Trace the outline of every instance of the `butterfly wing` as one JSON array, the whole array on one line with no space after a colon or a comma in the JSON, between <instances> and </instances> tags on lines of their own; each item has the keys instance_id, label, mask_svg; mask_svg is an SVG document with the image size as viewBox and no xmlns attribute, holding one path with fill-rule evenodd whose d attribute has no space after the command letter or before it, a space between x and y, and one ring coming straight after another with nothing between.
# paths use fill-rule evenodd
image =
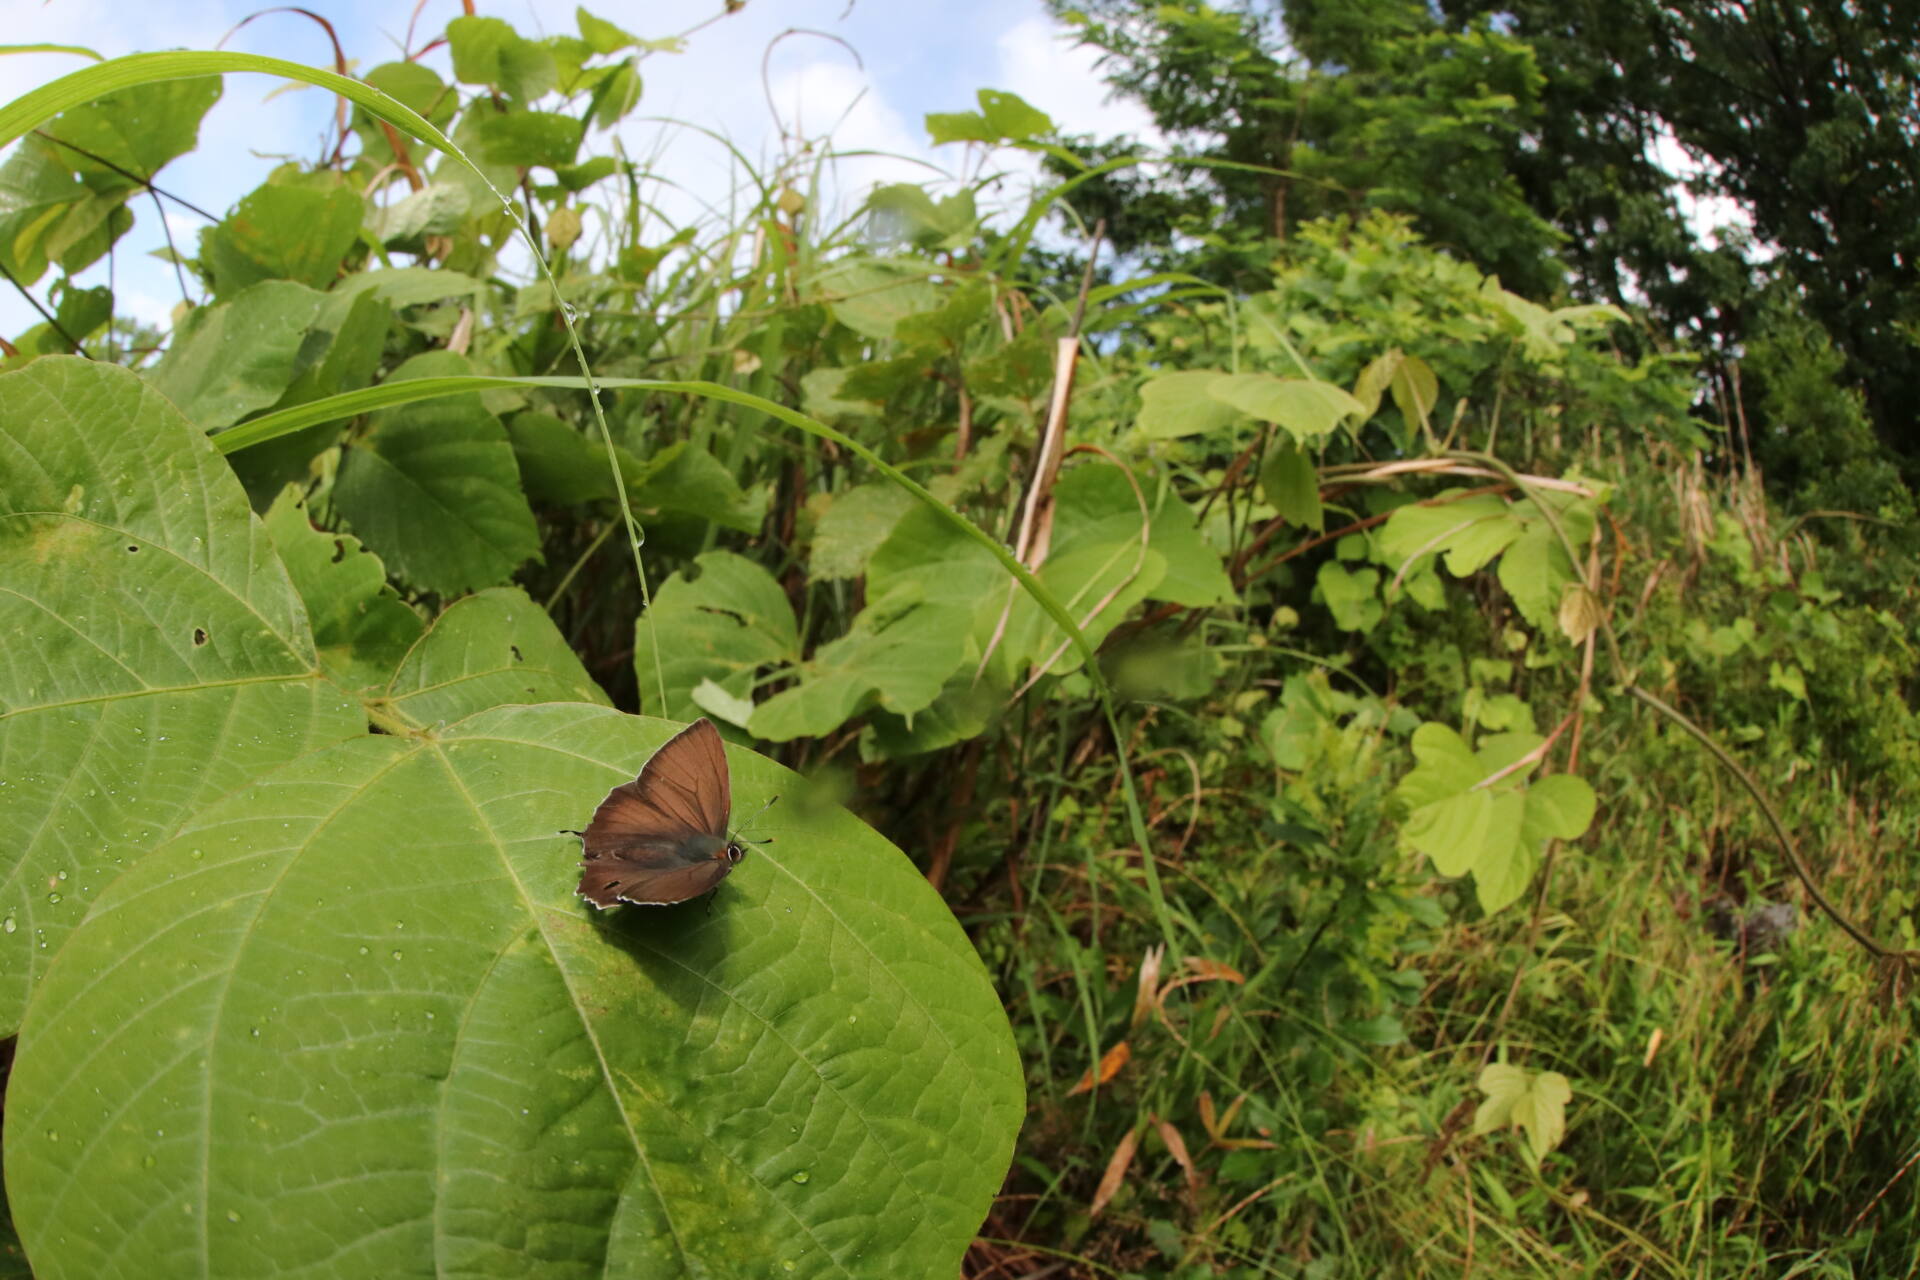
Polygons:
<instances>
[{"instance_id":1,"label":"butterfly wing","mask_svg":"<svg viewBox=\"0 0 1920 1280\"><path fill-rule=\"evenodd\" d=\"M598 907L610 907L621 901L663 905L688 899L713 887L731 869L726 834L730 811L730 784L721 737L711 722L703 718L693 723L656 752L633 781L614 787L596 810L583 836L582 875L578 892Z\"/></svg>"},{"instance_id":2,"label":"butterfly wing","mask_svg":"<svg viewBox=\"0 0 1920 1280\"><path fill-rule=\"evenodd\" d=\"M730 814L730 782L721 736L709 719L699 719L669 741L650 758L633 781L614 787L599 806L587 830L588 849L591 853L596 837L605 842L698 832L725 838Z\"/></svg>"},{"instance_id":3,"label":"butterfly wing","mask_svg":"<svg viewBox=\"0 0 1920 1280\"><path fill-rule=\"evenodd\" d=\"M606 908L625 902L637 905L670 905L691 899L715 887L732 870L733 862L724 856L663 868L649 868L621 858L584 861L579 893L597 907Z\"/></svg>"}]
</instances>

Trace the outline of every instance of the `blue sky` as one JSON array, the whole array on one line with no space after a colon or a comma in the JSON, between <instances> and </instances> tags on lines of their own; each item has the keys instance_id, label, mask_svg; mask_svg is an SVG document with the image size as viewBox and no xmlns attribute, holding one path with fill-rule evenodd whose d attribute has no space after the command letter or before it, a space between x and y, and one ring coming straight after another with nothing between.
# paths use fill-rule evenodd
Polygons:
<instances>
[{"instance_id":1,"label":"blue sky","mask_svg":"<svg viewBox=\"0 0 1920 1280\"><path fill-rule=\"evenodd\" d=\"M681 218L701 203L722 204L737 178L722 146L658 118L681 120L720 133L762 165L779 155L782 131L818 138L829 131L838 150L892 152L900 158L850 158L835 163L834 176L843 205L877 181L916 180L969 163L963 148L927 148L921 118L926 112L970 109L981 86L1013 91L1047 111L1068 130L1107 133L1145 130L1145 117L1132 105L1110 103L1089 51L1075 48L1036 0L974 0L963 9L938 0L749 0L742 9L690 35L685 53L648 58L642 102L622 131L630 155L651 157L678 194L663 189L663 201ZM229 48L330 67L332 50L319 26L294 13L268 13L228 36L235 24L264 7L256 0L188 4L173 0L0 0L0 44L80 44L108 57L171 48ZM312 88L288 89L262 76L228 76L222 98L202 125L199 150L164 169L158 184L211 212L224 213L283 157L313 158L332 113L332 99ZM148 254L164 241L150 202L135 203L136 226L117 249L116 286L121 310L161 324L180 297L172 270ZM411 4L365 0L303 0L330 21L359 72L399 56ZM721 0L604 0L588 8L643 38L679 34L723 11ZM573 0L479 0L477 13L505 18L526 34L575 32ZM0 58L0 98L9 98L86 64L70 54L20 54ZM0 283L0 333L15 334L38 320L26 302ZM461 12L458 0L429 0L418 18L415 47ZM191 249L203 220L178 209L169 217L175 237ZM105 262L80 277L85 285L106 281ZM1032 168L1014 165L1015 187ZM42 299L51 274L34 287Z\"/></svg>"}]
</instances>

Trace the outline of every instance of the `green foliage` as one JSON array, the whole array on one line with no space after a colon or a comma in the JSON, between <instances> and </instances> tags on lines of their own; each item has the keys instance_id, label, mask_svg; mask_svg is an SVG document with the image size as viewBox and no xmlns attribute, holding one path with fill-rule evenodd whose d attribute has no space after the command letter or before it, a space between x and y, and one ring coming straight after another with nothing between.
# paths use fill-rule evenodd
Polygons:
<instances>
[{"instance_id":1,"label":"green foliage","mask_svg":"<svg viewBox=\"0 0 1920 1280\"><path fill-rule=\"evenodd\" d=\"M1912 825L1897 801L1920 783L1912 568L1842 503L1909 517L1816 311L1775 287L1745 360L1753 433L1717 435L1691 358L1662 349L1641 311L1560 292L1581 261L1523 201L1556 72L1513 32L1402 2L1286 6L1293 62L1258 11L1113 2L1085 20L1133 89L1221 141L1182 170L1082 172L1044 114L1004 92L927 121L936 142L1044 153L1071 176L1004 222L976 182L880 188L847 220L822 197L822 147L776 159L730 224L661 225L645 170L604 133L640 102L642 56L672 50L580 10L578 33L529 38L495 17L449 23L453 84L408 58L349 81L280 66L353 102L339 154L282 169L207 232L188 270L204 289L153 363L125 352L108 296L55 280L60 325L104 361L81 364L53 325L22 335L0 409L0 782L23 815L0 939L0 989L20 1038L5 1130L11 1206L41 1274L110 1274L161 1256L207 1274L445 1270L619 1274L1021 1274L1024 1263L1116 1275L1774 1274L1793 1265L1877 1275L1920 1240L1920 1219L1889 1197L1920 1091L1904 1009L1867 1002L1868 969L1802 895L1764 826L1652 696L1680 708L1793 813L1812 877L1873 937L1913 945ZM573 898L574 827L672 731L637 711L725 724L744 836L775 832L706 907L593 914ZM87 181L30 138L0 174L22 256ZM1032 239L1052 210L1074 225L1105 213L1129 255L1076 300L1083 264ZM142 146L162 161L199 120L184 82ZM245 55L180 55L80 78L249 66ZM1801 512L1781 521L1744 467L1748 448ZM75 129L100 124L66 81L25 101L66 103ZM519 221L552 276L517 278ZM1068 337L1078 359L1062 419L1053 398Z\"/></svg>"},{"instance_id":2,"label":"green foliage","mask_svg":"<svg viewBox=\"0 0 1920 1280\"><path fill-rule=\"evenodd\" d=\"M1920 234L1920 111L1910 90L1920 46L1920 18L1905 7L1808 6L1775 0L1743 5L1674 8L1654 3L1508 3L1447 5L1464 22L1497 13L1535 50L1546 73L1539 149L1518 167L1531 204L1566 229L1569 256L1601 297L1619 301L1643 288L1656 313L1676 332L1714 334L1724 355L1769 326L1752 306L1756 281L1779 280L1843 354L1882 438L1909 460L1920 446L1910 420L1916 294L1892 263L1913 261ZM1673 180L1648 157L1644 139L1667 133L1699 163L1691 187L1734 200L1753 222L1752 236L1709 252L1688 232L1671 192Z\"/></svg>"},{"instance_id":3,"label":"green foliage","mask_svg":"<svg viewBox=\"0 0 1920 1280\"><path fill-rule=\"evenodd\" d=\"M1546 841L1579 838L1591 824L1596 802L1591 786L1577 776L1556 775L1525 786L1529 757L1545 744L1537 734L1501 733L1486 740L1477 750L1447 726L1429 723L1415 732L1410 745L1418 766L1401 781L1398 794L1410 811L1402 836L1407 845L1431 858L1436 870L1451 877L1472 873L1481 907L1490 914L1512 903L1530 883Z\"/></svg>"},{"instance_id":4,"label":"green foliage","mask_svg":"<svg viewBox=\"0 0 1920 1280\"><path fill-rule=\"evenodd\" d=\"M1258 272L1259 255L1242 257L1250 241L1286 240L1314 219L1375 209L1407 213L1427 236L1530 292L1548 291L1559 281L1553 228L1526 201L1511 169L1536 121L1543 77L1531 47L1484 24L1453 31L1425 5L1396 0L1362 6L1287 4L1283 27L1250 5L1218 8L1199 1L1098 0L1090 5L1056 0L1052 7L1103 53L1110 81L1148 108L1160 129L1206 166L1172 203L1162 183L1124 175L1102 178L1081 202L1106 219L1118 245L1153 255L1174 233L1201 238L1207 249L1179 265L1243 282ZM1125 149L1082 140L1080 162L1098 162Z\"/></svg>"},{"instance_id":5,"label":"green foliage","mask_svg":"<svg viewBox=\"0 0 1920 1280\"><path fill-rule=\"evenodd\" d=\"M14 638L3 666L4 751L9 809L28 836L9 850L0 1025L16 1030L32 990L94 900L129 863L193 812L285 760L363 730L350 697L321 677L305 608L222 460L163 397L130 374L76 360L49 357L4 378L0 407L0 511L6 512L1 631Z\"/></svg>"},{"instance_id":6,"label":"green foliage","mask_svg":"<svg viewBox=\"0 0 1920 1280\"><path fill-rule=\"evenodd\" d=\"M219 97L221 87L217 76L135 85L101 97L45 123L0 166L0 266L23 285L38 281L52 264L70 276L99 260L133 224L128 205L166 164L195 147L200 119Z\"/></svg>"},{"instance_id":7,"label":"green foliage","mask_svg":"<svg viewBox=\"0 0 1920 1280\"><path fill-rule=\"evenodd\" d=\"M42 837L17 851L4 934L13 1018L26 1017L8 1096L10 1188L40 1275L108 1274L125 1258L192 1257L207 1274L253 1274L263 1258L295 1259L316 1238L343 1275L530 1257L554 1267L596 1267L612 1253L643 1269L739 1269L779 1256L801 1273L844 1271L854 1254L916 1260L957 1255L1005 1163L1020 1100L1004 1020L964 937L909 864L844 813L809 808L716 916L599 918L573 897L574 845L557 829L634 772L671 730L583 704L603 700L543 612L517 590L456 601L424 629L369 554L312 527L290 493L259 523L212 445L157 393L123 370L56 358L4 378L4 572L20 645L4 671L8 794ZM893 1228L851 1236L832 1230L878 1187L912 1205ZM779 767L743 752L732 768L742 802L781 786ZM93 1197L130 1193L186 1211L103 1222ZM776 1137L733 1118L763 1109L795 1121ZM796 953L841 956L831 967L770 963ZM96 1106L106 1082L140 1117ZM570 1226L528 1238L532 1219Z\"/></svg>"},{"instance_id":8,"label":"green foliage","mask_svg":"<svg viewBox=\"0 0 1920 1280\"><path fill-rule=\"evenodd\" d=\"M229 217L201 234L201 264L212 281L215 299L226 299L263 280L288 280L323 290L340 270L341 262L358 241L365 210L359 195L342 185L271 181L244 198Z\"/></svg>"},{"instance_id":9,"label":"green foliage","mask_svg":"<svg viewBox=\"0 0 1920 1280\"><path fill-rule=\"evenodd\" d=\"M520 485L512 443L503 424L483 406L480 396L453 397L373 415L366 432L343 453L331 501L348 527L407 584L445 595L504 583L521 563L539 553L538 532ZM466 373L468 362L452 353L418 355L389 375L392 380Z\"/></svg>"},{"instance_id":10,"label":"green foliage","mask_svg":"<svg viewBox=\"0 0 1920 1280\"><path fill-rule=\"evenodd\" d=\"M1485 1133L1509 1126L1524 1131L1530 1152L1535 1162L1559 1146L1565 1132L1565 1107L1573 1094L1566 1077L1557 1072L1533 1072L1505 1064L1491 1064L1482 1071L1478 1084L1488 1097L1475 1112L1474 1132Z\"/></svg>"}]
</instances>

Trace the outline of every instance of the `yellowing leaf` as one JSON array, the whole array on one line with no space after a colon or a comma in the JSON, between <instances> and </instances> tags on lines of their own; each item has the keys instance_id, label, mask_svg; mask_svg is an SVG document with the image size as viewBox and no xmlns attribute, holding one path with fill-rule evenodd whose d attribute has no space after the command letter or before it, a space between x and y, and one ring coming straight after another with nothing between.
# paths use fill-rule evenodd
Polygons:
<instances>
[{"instance_id":1,"label":"yellowing leaf","mask_svg":"<svg viewBox=\"0 0 1920 1280\"><path fill-rule=\"evenodd\" d=\"M564 206L553 211L549 216L544 230L547 240L558 251L565 254L579 238L583 228L582 218L578 210L570 206Z\"/></svg>"},{"instance_id":2,"label":"yellowing leaf","mask_svg":"<svg viewBox=\"0 0 1920 1280\"><path fill-rule=\"evenodd\" d=\"M1571 1085L1563 1074L1549 1071L1536 1073L1511 1064L1489 1064L1479 1076L1478 1087L1488 1095L1475 1112L1474 1132L1481 1135L1507 1126L1524 1130L1530 1153L1536 1162L1559 1145L1565 1132L1565 1107L1571 1096Z\"/></svg>"},{"instance_id":3,"label":"yellowing leaf","mask_svg":"<svg viewBox=\"0 0 1920 1280\"><path fill-rule=\"evenodd\" d=\"M1590 589L1578 582L1569 585L1563 593L1557 616L1558 623L1563 633L1576 644L1584 643L1603 620L1604 612L1599 600Z\"/></svg>"}]
</instances>

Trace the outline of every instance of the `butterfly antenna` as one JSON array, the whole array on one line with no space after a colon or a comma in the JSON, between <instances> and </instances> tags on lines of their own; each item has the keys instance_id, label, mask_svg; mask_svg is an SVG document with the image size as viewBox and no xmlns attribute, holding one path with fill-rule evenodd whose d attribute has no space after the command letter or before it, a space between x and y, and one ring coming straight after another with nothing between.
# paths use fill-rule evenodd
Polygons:
<instances>
[{"instance_id":1,"label":"butterfly antenna","mask_svg":"<svg viewBox=\"0 0 1920 1280\"><path fill-rule=\"evenodd\" d=\"M737 827L736 831L743 831L754 824L775 803L782 797L776 794L766 801L747 823ZM757 844L765 844L774 842L770 838L750 842Z\"/></svg>"}]
</instances>

